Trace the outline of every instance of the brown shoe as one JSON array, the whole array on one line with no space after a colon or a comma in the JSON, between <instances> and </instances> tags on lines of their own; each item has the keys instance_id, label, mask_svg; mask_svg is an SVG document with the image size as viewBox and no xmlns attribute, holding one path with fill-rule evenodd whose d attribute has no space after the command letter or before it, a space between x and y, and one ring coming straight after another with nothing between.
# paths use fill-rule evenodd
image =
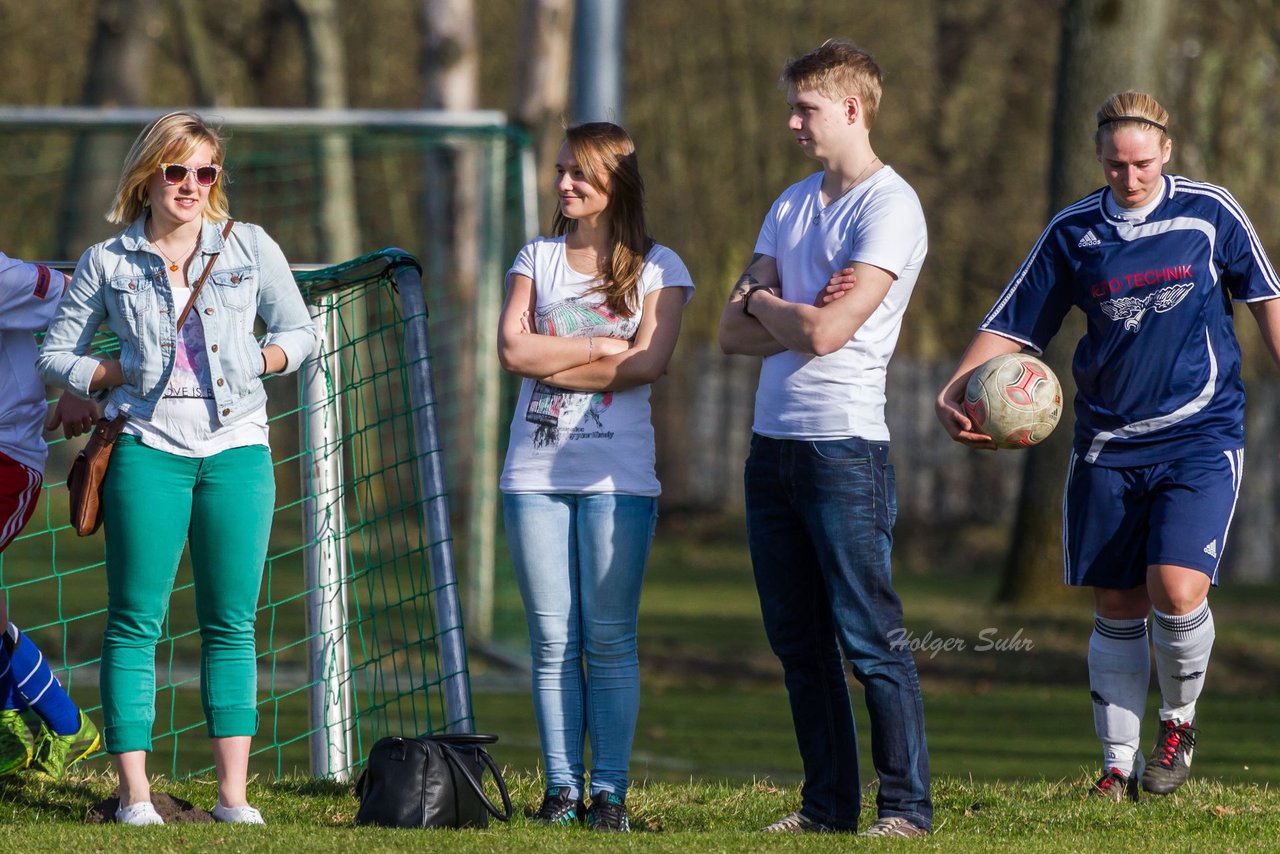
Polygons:
<instances>
[{"instance_id":1,"label":"brown shoe","mask_svg":"<svg viewBox=\"0 0 1280 854\"><path fill-rule=\"evenodd\" d=\"M868 829L857 835L864 837L913 837L930 835L930 831L913 824L905 818L895 816L880 818Z\"/></svg>"}]
</instances>

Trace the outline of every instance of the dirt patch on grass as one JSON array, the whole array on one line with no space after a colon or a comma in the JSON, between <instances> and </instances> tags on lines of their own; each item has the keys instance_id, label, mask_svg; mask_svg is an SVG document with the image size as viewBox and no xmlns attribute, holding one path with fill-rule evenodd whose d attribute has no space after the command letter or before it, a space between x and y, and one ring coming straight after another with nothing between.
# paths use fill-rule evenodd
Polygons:
<instances>
[{"instance_id":1,"label":"dirt patch on grass","mask_svg":"<svg viewBox=\"0 0 1280 854\"><path fill-rule=\"evenodd\" d=\"M162 792L153 792L151 802L166 824L181 823L213 823L214 819L210 812L198 808L189 802ZM115 821L115 815L119 805L119 798L114 796L93 805L86 819L86 823L93 824L110 823Z\"/></svg>"}]
</instances>

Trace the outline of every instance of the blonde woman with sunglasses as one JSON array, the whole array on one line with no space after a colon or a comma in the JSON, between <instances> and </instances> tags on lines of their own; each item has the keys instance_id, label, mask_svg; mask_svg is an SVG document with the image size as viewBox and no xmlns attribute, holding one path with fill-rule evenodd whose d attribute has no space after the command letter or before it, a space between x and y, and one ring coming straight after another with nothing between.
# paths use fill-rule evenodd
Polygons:
<instances>
[{"instance_id":1,"label":"blonde woman with sunglasses","mask_svg":"<svg viewBox=\"0 0 1280 854\"><path fill-rule=\"evenodd\" d=\"M155 688L154 658L184 544L190 548L201 640L201 695L219 786L213 817L223 822L262 824L261 814L246 801L246 780L250 741L258 727L254 622L274 502L263 375L296 371L317 346L318 336L280 248L259 226L229 222L223 140L199 115L181 111L157 118L143 130L128 154L108 219L125 230L85 251L44 342L38 364L45 381L106 400L105 416L128 416L104 485L104 524L108 593L101 671L105 743L119 774L117 822L136 825L164 823L152 805L145 758L152 746ZM122 344L118 359L88 355L92 336L104 322ZM206 268L210 271L180 330L177 320ZM261 317L266 337L254 338L254 323Z\"/></svg>"}]
</instances>

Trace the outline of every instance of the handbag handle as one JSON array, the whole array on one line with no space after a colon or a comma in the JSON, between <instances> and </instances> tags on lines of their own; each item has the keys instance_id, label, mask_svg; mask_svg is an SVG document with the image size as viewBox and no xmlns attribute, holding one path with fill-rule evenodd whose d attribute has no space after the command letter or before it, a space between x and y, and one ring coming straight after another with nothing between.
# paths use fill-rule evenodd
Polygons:
<instances>
[{"instance_id":1,"label":"handbag handle","mask_svg":"<svg viewBox=\"0 0 1280 854\"><path fill-rule=\"evenodd\" d=\"M456 753L451 749L442 750L447 759L462 776L490 814L502 822L509 821L514 811L505 783L493 758L482 748L477 748L475 752L490 770L496 781L503 804L505 812L500 812L493 804L482 787Z\"/></svg>"},{"instance_id":2,"label":"handbag handle","mask_svg":"<svg viewBox=\"0 0 1280 854\"><path fill-rule=\"evenodd\" d=\"M455 745L465 745L494 744L500 739L496 734L474 733L441 733L429 735L424 737L437 742Z\"/></svg>"}]
</instances>

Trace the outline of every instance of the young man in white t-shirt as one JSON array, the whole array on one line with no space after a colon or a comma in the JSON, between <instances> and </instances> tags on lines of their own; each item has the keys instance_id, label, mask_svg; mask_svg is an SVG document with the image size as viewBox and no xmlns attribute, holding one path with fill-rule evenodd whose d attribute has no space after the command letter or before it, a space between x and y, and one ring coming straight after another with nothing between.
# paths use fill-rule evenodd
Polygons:
<instances>
[{"instance_id":1,"label":"young man in white t-shirt","mask_svg":"<svg viewBox=\"0 0 1280 854\"><path fill-rule=\"evenodd\" d=\"M766 632L783 667L805 774L801 809L764 829L770 832L855 831L861 811L855 729L840 652L866 690L875 768L879 778L878 819L866 833L875 836L917 836L931 832L932 812L921 696L913 658L900 642L903 608L890 582L890 551L896 502L883 409L886 368L927 249L925 220L914 190L873 152L868 135L880 100L882 73L870 55L848 42L830 41L787 65L782 78L792 110L789 126L802 150L824 169L787 189L772 206L761 229L752 262L734 288L720 320L720 342L725 353L763 356L746 477L748 538Z\"/></svg>"}]
</instances>

